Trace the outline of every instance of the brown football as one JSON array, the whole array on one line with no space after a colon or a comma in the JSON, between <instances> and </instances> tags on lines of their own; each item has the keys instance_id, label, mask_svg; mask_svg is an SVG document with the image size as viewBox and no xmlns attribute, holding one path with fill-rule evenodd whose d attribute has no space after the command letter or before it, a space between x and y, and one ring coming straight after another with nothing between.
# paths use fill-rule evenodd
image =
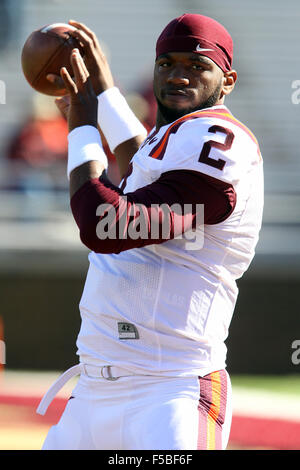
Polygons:
<instances>
[{"instance_id":1,"label":"brown football","mask_svg":"<svg viewBox=\"0 0 300 470\"><path fill-rule=\"evenodd\" d=\"M29 84L37 91L44 94L54 96L61 96L65 94L65 89L59 89L47 80L46 76L50 73L60 75L60 70L64 65L67 69L72 77L73 74L70 59L71 53L73 48L78 48L84 54L77 40L70 35L70 31L76 29L70 25L62 23L56 23L45 26L37 30L33 31L27 39L23 47L21 59L23 72Z\"/></svg>"}]
</instances>

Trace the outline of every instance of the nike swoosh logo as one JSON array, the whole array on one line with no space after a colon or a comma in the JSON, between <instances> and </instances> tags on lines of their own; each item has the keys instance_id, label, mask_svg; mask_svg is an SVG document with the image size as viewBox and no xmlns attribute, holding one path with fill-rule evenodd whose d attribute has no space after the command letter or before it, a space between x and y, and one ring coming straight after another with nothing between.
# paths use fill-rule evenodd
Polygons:
<instances>
[{"instance_id":1,"label":"nike swoosh logo","mask_svg":"<svg viewBox=\"0 0 300 470\"><path fill-rule=\"evenodd\" d=\"M209 49L201 48L200 44L198 44L196 48L196 51L199 52L210 51L214 51L213 49Z\"/></svg>"}]
</instances>

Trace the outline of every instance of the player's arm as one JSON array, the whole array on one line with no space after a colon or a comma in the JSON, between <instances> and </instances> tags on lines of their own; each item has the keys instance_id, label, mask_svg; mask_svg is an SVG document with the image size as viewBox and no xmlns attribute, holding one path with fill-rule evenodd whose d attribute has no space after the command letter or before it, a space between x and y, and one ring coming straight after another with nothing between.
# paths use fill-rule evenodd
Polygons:
<instances>
[{"instance_id":1,"label":"player's arm","mask_svg":"<svg viewBox=\"0 0 300 470\"><path fill-rule=\"evenodd\" d=\"M230 184L220 181L198 172L186 170L179 170L165 173L156 181L131 193L124 194L121 189L101 178L88 179L73 195L71 199L71 209L80 232L80 238L84 245L96 253L118 253L134 248L140 248L148 245L159 244L177 237L203 223L208 225L220 223L228 217L234 209L236 200L234 188Z\"/></svg>"},{"instance_id":2,"label":"player's arm","mask_svg":"<svg viewBox=\"0 0 300 470\"><path fill-rule=\"evenodd\" d=\"M78 51L73 51L71 59L75 77L75 83L65 68L60 72L70 94L71 102L68 117L69 131L69 147L68 170L70 185L71 205L74 217L78 225L83 243L94 251L104 253L117 253L131 248L144 246L169 240L195 227L197 212L203 210L198 204L204 204L204 223L217 223L223 220L232 212L235 202L235 194L232 185L202 175L198 172L180 170L166 173L157 181L130 194L124 194L122 190L102 179L106 164L103 151L99 142L100 138L97 129L97 99L89 78L88 72ZM97 225L105 216L104 205L113 216L109 221L110 225L120 227L120 219L125 213L125 223L117 237L98 238ZM144 237L131 237L129 232L134 232L141 219L138 214L142 214L145 230ZM171 207L175 203L180 205L179 213ZM155 238L152 237L153 223L156 227ZM168 225L168 235L164 237L163 230ZM184 211L186 203L190 205L188 212ZM159 205L164 203L164 211Z\"/></svg>"},{"instance_id":3,"label":"player's arm","mask_svg":"<svg viewBox=\"0 0 300 470\"><path fill-rule=\"evenodd\" d=\"M119 169L121 178L126 174L130 160L146 137L147 131L137 118L129 107L125 99L115 85L109 64L105 55L94 32L89 29L86 25L76 21L70 20L69 23L76 28L71 34L80 42L84 51L84 59L86 66L89 71L90 79L94 90L98 98L98 124L107 141L111 151L115 155ZM64 115L67 115L68 109L68 103L66 98L60 98L55 101ZM61 88L61 78L51 75L47 77Z\"/></svg>"},{"instance_id":4,"label":"player's arm","mask_svg":"<svg viewBox=\"0 0 300 470\"><path fill-rule=\"evenodd\" d=\"M114 185L107 180L103 171L104 165L101 160L92 160L81 164L73 169L69 166L70 176L70 192L72 213L80 231L80 237L83 244L93 251L99 253L118 253L134 248L139 248L152 244L159 244L174 238L192 229L196 229L198 223L211 224L217 224L229 217L235 207L236 197L234 189L232 185L196 171L178 170L166 172L156 181L131 193L124 193L122 189ZM97 141L97 129L92 125L86 125L73 129L69 136L69 160L76 163L77 155L88 153L88 158L93 158L101 149Z\"/></svg>"}]
</instances>

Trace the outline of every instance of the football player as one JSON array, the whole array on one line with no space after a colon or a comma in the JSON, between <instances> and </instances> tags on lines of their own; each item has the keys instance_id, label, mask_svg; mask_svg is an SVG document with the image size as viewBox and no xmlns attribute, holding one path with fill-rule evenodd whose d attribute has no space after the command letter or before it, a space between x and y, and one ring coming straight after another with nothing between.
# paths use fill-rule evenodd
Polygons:
<instances>
[{"instance_id":1,"label":"football player","mask_svg":"<svg viewBox=\"0 0 300 470\"><path fill-rule=\"evenodd\" d=\"M156 125L148 136L114 83L107 61L93 32L83 24L72 21L77 30L73 33L85 48L85 62L76 49L72 52L73 79L64 68L60 74L68 92L70 104L61 98L57 105L66 112L69 126L68 145L68 172L72 212L79 229L81 241L90 249L88 274L80 304L82 322L77 341L79 363L59 377L40 403L38 410L42 415L61 386L74 374L81 375L58 425L51 428L44 444L43 449L174 449L225 449L228 442L232 412L230 379L226 369L226 348L224 344L238 295L236 280L242 276L252 261L261 225L263 205L263 164L257 140L250 130L233 116L225 104L225 99L234 89L238 73L232 68L233 48L231 36L225 28L213 19L201 15L185 14L169 22L157 40L153 84L158 107ZM118 188L106 179L107 160L103 150L98 125L117 158L123 180Z\"/></svg>"}]
</instances>

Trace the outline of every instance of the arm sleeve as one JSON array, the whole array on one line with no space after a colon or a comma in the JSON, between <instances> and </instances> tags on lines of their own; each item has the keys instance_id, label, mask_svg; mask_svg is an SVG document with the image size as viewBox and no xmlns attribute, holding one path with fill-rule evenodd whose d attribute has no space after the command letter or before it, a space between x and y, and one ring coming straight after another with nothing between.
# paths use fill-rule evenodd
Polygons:
<instances>
[{"instance_id":1,"label":"arm sleeve","mask_svg":"<svg viewBox=\"0 0 300 470\"><path fill-rule=\"evenodd\" d=\"M233 212L236 202L236 195L232 185L195 171L183 170L176 170L163 173L158 180L133 192L124 194L121 189L102 179L93 179L85 183L73 196L71 200L71 209L80 232L80 237L83 244L96 253L117 253L134 248L138 248L152 244L158 244L174 238L189 230L194 229L198 211L204 209L204 224L216 224L225 220ZM167 236L165 230L168 226Z\"/></svg>"}]
</instances>

